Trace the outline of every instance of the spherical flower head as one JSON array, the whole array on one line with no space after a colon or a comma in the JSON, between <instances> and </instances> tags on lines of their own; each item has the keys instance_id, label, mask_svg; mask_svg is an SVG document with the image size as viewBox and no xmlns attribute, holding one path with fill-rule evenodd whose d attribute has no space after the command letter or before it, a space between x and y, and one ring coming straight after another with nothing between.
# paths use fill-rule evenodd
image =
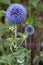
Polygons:
<instances>
[{"instance_id":1,"label":"spherical flower head","mask_svg":"<svg viewBox=\"0 0 43 65\"><path fill-rule=\"evenodd\" d=\"M28 35L32 35L34 32L34 27L31 25L29 25L25 27L25 31Z\"/></svg>"},{"instance_id":2,"label":"spherical flower head","mask_svg":"<svg viewBox=\"0 0 43 65\"><path fill-rule=\"evenodd\" d=\"M26 17L26 12L27 14L26 9L23 5L19 4L13 4L9 6L6 12L6 16L8 19L10 21L15 24L19 24L25 21Z\"/></svg>"}]
</instances>

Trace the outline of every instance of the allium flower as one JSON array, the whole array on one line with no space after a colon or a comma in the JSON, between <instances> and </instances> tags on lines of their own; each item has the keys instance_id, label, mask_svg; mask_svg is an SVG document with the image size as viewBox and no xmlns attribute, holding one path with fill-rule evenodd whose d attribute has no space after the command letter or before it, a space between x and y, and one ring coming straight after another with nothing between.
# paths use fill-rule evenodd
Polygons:
<instances>
[{"instance_id":1,"label":"allium flower","mask_svg":"<svg viewBox=\"0 0 43 65\"><path fill-rule=\"evenodd\" d=\"M25 31L28 35L32 35L34 32L34 27L31 25L29 25L25 27Z\"/></svg>"},{"instance_id":2,"label":"allium flower","mask_svg":"<svg viewBox=\"0 0 43 65\"><path fill-rule=\"evenodd\" d=\"M19 4L13 4L9 6L6 12L6 16L8 19L10 21L15 24L19 24L23 22L26 18L26 9L23 5Z\"/></svg>"}]
</instances>

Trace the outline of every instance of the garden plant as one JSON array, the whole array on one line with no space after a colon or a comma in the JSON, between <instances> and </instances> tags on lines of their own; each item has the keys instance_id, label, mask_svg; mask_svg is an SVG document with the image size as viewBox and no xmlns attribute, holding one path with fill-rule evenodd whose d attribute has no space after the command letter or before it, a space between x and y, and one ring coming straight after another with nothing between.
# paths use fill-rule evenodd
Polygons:
<instances>
[{"instance_id":1,"label":"garden plant","mask_svg":"<svg viewBox=\"0 0 43 65\"><path fill-rule=\"evenodd\" d=\"M43 0L0 0L0 65L43 65Z\"/></svg>"}]
</instances>

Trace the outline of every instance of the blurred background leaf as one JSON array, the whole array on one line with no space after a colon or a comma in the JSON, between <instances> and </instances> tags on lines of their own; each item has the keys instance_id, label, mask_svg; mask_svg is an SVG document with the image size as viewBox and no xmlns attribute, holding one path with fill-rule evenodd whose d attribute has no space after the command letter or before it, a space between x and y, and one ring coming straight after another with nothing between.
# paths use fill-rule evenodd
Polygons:
<instances>
[{"instance_id":1,"label":"blurred background leaf","mask_svg":"<svg viewBox=\"0 0 43 65\"><path fill-rule=\"evenodd\" d=\"M9 4L11 3L10 0L0 0L0 3L5 4L11 5Z\"/></svg>"},{"instance_id":2,"label":"blurred background leaf","mask_svg":"<svg viewBox=\"0 0 43 65\"><path fill-rule=\"evenodd\" d=\"M30 3L36 8L39 1L40 0L30 0Z\"/></svg>"},{"instance_id":3,"label":"blurred background leaf","mask_svg":"<svg viewBox=\"0 0 43 65\"><path fill-rule=\"evenodd\" d=\"M0 10L0 19L1 21L2 17L5 17L6 13L4 10Z\"/></svg>"},{"instance_id":4,"label":"blurred background leaf","mask_svg":"<svg viewBox=\"0 0 43 65\"><path fill-rule=\"evenodd\" d=\"M43 4L38 4L37 6L38 10L43 12Z\"/></svg>"},{"instance_id":5,"label":"blurred background leaf","mask_svg":"<svg viewBox=\"0 0 43 65\"><path fill-rule=\"evenodd\" d=\"M35 27L43 28L43 24L41 22L37 21L36 23L35 21Z\"/></svg>"}]
</instances>

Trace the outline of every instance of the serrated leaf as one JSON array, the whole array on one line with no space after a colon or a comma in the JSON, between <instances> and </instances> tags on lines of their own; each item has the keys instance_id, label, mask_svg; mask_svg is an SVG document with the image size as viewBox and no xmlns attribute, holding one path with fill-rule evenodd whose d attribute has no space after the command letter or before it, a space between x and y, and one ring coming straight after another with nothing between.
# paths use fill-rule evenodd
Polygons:
<instances>
[{"instance_id":1,"label":"serrated leaf","mask_svg":"<svg viewBox=\"0 0 43 65\"><path fill-rule=\"evenodd\" d=\"M24 52L20 52L22 53L16 56L18 59L24 59L25 55L25 53Z\"/></svg>"},{"instance_id":2,"label":"serrated leaf","mask_svg":"<svg viewBox=\"0 0 43 65\"><path fill-rule=\"evenodd\" d=\"M15 53L15 55L18 55L22 52L26 50L23 48L18 48Z\"/></svg>"},{"instance_id":3,"label":"serrated leaf","mask_svg":"<svg viewBox=\"0 0 43 65\"><path fill-rule=\"evenodd\" d=\"M0 3L4 4L8 4L9 5L10 4L10 0L0 0Z\"/></svg>"},{"instance_id":4,"label":"serrated leaf","mask_svg":"<svg viewBox=\"0 0 43 65\"><path fill-rule=\"evenodd\" d=\"M3 62L4 60L6 64L11 65L11 61L7 56L3 56L2 58Z\"/></svg>"}]
</instances>

